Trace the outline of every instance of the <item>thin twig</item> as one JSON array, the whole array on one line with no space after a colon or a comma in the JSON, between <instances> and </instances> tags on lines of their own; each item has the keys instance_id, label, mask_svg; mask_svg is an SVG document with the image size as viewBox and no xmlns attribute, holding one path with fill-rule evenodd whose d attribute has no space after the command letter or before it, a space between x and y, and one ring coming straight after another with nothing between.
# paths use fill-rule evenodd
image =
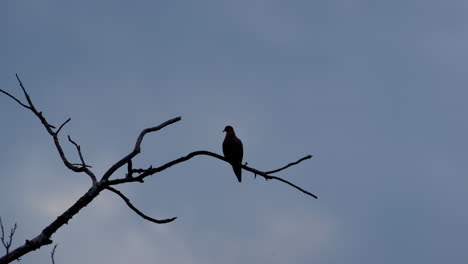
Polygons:
<instances>
[{"instance_id":1,"label":"thin twig","mask_svg":"<svg viewBox=\"0 0 468 264\"><path fill-rule=\"evenodd\" d=\"M0 92L1 92L13 99L15 101L22 106L28 109L32 109L31 108L23 103L18 99L9 93L1 89L0 88Z\"/></svg>"},{"instance_id":2,"label":"thin twig","mask_svg":"<svg viewBox=\"0 0 468 264\"><path fill-rule=\"evenodd\" d=\"M68 118L59 128L59 129L54 133L59 134L60 131L71 119L72 118Z\"/></svg>"},{"instance_id":3,"label":"thin twig","mask_svg":"<svg viewBox=\"0 0 468 264\"><path fill-rule=\"evenodd\" d=\"M277 180L285 183L293 187L310 196L316 199L318 199L318 197L314 194L313 194L306 190L292 183L291 182L279 177L270 175L266 176L262 175L264 177L268 177L268 178Z\"/></svg>"},{"instance_id":4,"label":"thin twig","mask_svg":"<svg viewBox=\"0 0 468 264\"><path fill-rule=\"evenodd\" d=\"M312 155L308 155L304 157L295 162L290 163L285 166L275 170L265 172L266 174L270 174L278 172L287 168L294 165L298 164L303 161L309 159L313 157Z\"/></svg>"},{"instance_id":5,"label":"thin twig","mask_svg":"<svg viewBox=\"0 0 468 264\"><path fill-rule=\"evenodd\" d=\"M0 216L0 221L1 235L0 239L6 251L6 254L9 254L9 250L13 241L13 238L17 228L17 223L15 223L13 228L10 229L10 233L8 237L9 238L5 238L5 233L3 223L1 218Z\"/></svg>"},{"instance_id":6,"label":"thin twig","mask_svg":"<svg viewBox=\"0 0 468 264\"><path fill-rule=\"evenodd\" d=\"M58 245L59 244L55 244L51 252L51 258L52 264L55 264L55 257L54 259L56 249Z\"/></svg>"},{"instance_id":7,"label":"thin twig","mask_svg":"<svg viewBox=\"0 0 468 264\"><path fill-rule=\"evenodd\" d=\"M151 222L159 224L163 224L168 223L173 221L178 218L176 217L165 219L159 220L148 216L143 213L134 206L133 206L128 198L123 194L119 191L109 186L105 188L115 193L122 198L130 209L131 209L141 217Z\"/></svg>"},{"instance_id":8,"label":"thin twig","mask_svg":"<svg viewBox=\"0 0 468 264\"><path fill-rule=\"evenodd\" d=\"M65 154L59 140L57 133L52 130L54 127L53 125L49 124L45 117L43 116L42 112L39 112L34 105L32 101L30 96L24 86L21 80L18 75L16 73L16 77L27 101L29 105L28 109L32 111L38 118L44 126L46 130L52 137L57 150L65 166L69 169L75 172L82 172L85 170L81 167L78 167L69 162L65 155Z\"/></svg>"},{"instance_id":9,"label":"thin twig","mask_svg":"<svg viewBox=\"0 0 468 264\"><path fill-rule=\"evenodd\" d=\"M24 95L27 100L28 103L31 108L35 110L35 108L29 95L26 91L25 87L24 87L22 82L19 77L18 74L15 74L20 86L23 91Z\"/></svg>"},{"instance_id":10,"label":"thin twig","mask_svg":"<svg viewBox=\"0 0 468 264\"><path fill-rule=\"evenodd\" d=\"M81 151L81 147L76 142L71 139L70 135L68 135L68 138L69 142L73 144L76 148L79 155L79 157L81 161L81 164L84 168L86 164L82 155Z\"/></svg>"},{"instance_id":11,"label":"thin twig","mask_svg":"<svg viewBox=\"0 0 468 264\"><path fill-rule=\"evenodd\" d=\"M70 136L68 134L68 139L76 148L80 158L82 167L85 173L89 175L92 180L93 184L97 182L96 176L88 169L83 157L81 150L81 147L76 142L72 140Z\"/></svg>"},{"instance_id":12,"label":"thin twig","mask_svg":"<svg viewBox=\"0 0 468 264\"><path fill-rule=\"evenodd\" d=\"M77 164L69 162L64 152L58 137L58 134L61 130L71 119L67 119L59 128L55 133L52 129L55 129L55 126L49 124L47 120L44 116L42 112L38 111L34 105L30 96L22 82L18 74L15 75L17 79L20 87L27 101L28 105L24 104L19 100L5 91L1 90L4 93L24 107L28 109L36 115L43 125L48 133L52 136L55 146L62 160L64 165L69 169L77 173L84 172L90 176L93 179L93 173L89 170L90 166L83 165L79 166ZM97 180L93 180L94 184Z\"/></svg>"}]
</instances>

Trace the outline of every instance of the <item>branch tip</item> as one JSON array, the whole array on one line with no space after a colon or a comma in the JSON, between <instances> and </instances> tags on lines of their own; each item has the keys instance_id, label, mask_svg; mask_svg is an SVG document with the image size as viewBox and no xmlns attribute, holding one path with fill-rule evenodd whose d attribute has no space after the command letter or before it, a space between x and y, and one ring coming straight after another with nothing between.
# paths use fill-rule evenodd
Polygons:
<instances>
[{"instance_id":1,"label":"branch tip","mask_svg":"<svg viewBox=\"0 0 468 264\"><path fill-rule=\"evenodd\" d=\"M173 221L178 218L176 217L174 217L166 219L161 219L161 220L150 217L146 215L136 208L124 194L117 190L112 187L108 186L105 188L113 192L123 199L127 206L137 214L144 219L154 223L161 224L162 224L168 223Z\"/></svg>"},{"instance_id":2,"label":"branch tip","mask_svg":"<svg viewBox=\"0 0 468 264\"><path fill-rule=\"evenodd\" d=\"M59 133L64 126L72 119L70 118L69 118L63 123L62 124L59 128L55 133L55 134L59 134Z\"/></svg>"}]
</instances>

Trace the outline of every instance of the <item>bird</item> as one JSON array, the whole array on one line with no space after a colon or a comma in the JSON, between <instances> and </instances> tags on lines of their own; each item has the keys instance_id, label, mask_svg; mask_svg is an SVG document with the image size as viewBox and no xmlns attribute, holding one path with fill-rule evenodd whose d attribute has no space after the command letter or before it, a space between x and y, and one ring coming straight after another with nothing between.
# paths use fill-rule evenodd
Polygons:
<instances>
[{"instance_id":1,"label":"bird","mask_svg":"<svg viewBox=\"0 0 468 264\"><path fill-rule=\"evenodd\" d=\"M226 132L226 135L222 145L224 156L229 162L231 164L235 174L240 183L242 179L242 170L241 166L243 157L243 145L240 139L236 135L232 126L227 125L223 131Z\"/></svg>"}]
</instances>

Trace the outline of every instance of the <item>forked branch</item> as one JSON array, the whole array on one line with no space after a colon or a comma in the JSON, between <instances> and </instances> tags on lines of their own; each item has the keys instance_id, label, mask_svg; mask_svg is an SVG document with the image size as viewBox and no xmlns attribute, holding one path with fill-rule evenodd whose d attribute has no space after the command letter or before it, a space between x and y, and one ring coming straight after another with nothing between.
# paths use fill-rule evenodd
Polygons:
<instances>
[{"instance_id":1,"label":"forked branch","mask_svg":"<svg viewBox=\"0 0 468 264\"><path fill-rule=\"evenodd\" d=\"M86 165L82 154L80 145L78 145L75 141L74 142L68 134L68 139L76 148L79 155L79 157L81 161L81 167L86 174L90 177L94 185L97 181L95 174L87 168L91 166ZM63 125L59 128L60 131L60 129ZM65 121L64 125L66 123Z\"/></svg>"},{"instance_id":2,"label":"forked branch","mask_svg":"<svg viewBox=\"0 0 468 264\"><path fill-rule=\"evenodd\" d=\"M135 146L132 152L131 152L123 158L117 162L105 172L101 180L101 182L105 182L106 181L111 177L113 173L125 164L129 163L134 157L140 153L141 149L141 144L143 139L146 134L157 131L167 126L177 122L181 120L181 116L174 118L167 121L157 126L152 127L144 129L139 135L136 142Z\"/></svg>"},{"instance_id":3,"label":"forked branch","mask_svg":"<svg viewBox=\"0 0 468 264\"><path fill-rule=\"evenodd\" d=\"M17 227L17 223L14 224L13 228L10 229L10 233L7 235L5 232L3 223L1 218L0 216L0 221L1 235L0 239L2 243L4 248L5 248L6 254L9 254L9 251L13 241L13 238L15 234Z\"/></svg>"},{"instance_id":4,"label":"forked branch","mask_svg":"<svg viewBox=\"0 0 468 264\"><path fill-rule=\"evenodd\" d=\"M86 166L77 166L76 164L69 162L64 152L59 139L58 134L63 127L71 120L69 119L66 121L54 132L55 127L48 122L44 116L42 112L38 111L33 103L31 98L18 75L16 73L16 77L19 83L21 89L26 99L27 103L23 103L23 102L4 90L0 89L0 92L4 93L15 101L19 104L32 112L41 122L48 133L53 138L54 144L65 166L69 169L73 171L78 173L83 172L87 173L92 178L90 174L92 174Z\"/></svg>"}]
</instances>

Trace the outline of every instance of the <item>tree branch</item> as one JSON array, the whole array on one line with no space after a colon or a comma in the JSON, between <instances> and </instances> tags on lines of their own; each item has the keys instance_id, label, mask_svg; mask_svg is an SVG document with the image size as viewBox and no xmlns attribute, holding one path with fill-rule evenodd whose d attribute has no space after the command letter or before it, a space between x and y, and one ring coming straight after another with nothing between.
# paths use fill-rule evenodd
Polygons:
<instances>
[{"instance_id":1,"label":"tree branch","mask_svg":"<svg viewBox=\"0 0 468 264\"><path fill-rule=\"evenodd\" d=\"M126 178L132 178L133 176L133 169L132 160L130 159L127 163L127 171Z\"/></svg>"},{"instance_id":2,"label":"tree branch","mask_svg":"<svg viewBox=\"0 0 468 264\"><path fill-rule=\"evenodd\" d=\"M56 249L58 245L59 244L55 244L51 252L51 258L52 264L55 264L55 255Z\"/></svg>"},{"instance_id":3,"label":"tree branch","mask_svg":"<svg viewBox=\"0 0 468 264\"><path fill-rule=\"evenodd\" d=\"M224 161L229 163L224 157L218 154L212 152L206 151L195 151L183 157L176 159L156 168L143 169L139 170L134 170L134 172L138 172L142 174L131 178L122 178L108 181L108 185L116 185L129 182L143 182L146 177L150 176L166 169L177 164L188 160L196 156L200 155L204 155L213 157ZM280 181L287 184L304 193L316 199L319 197L290 182L276 176L270 175L266 172L261 171L250 167L246 165L240 166L245 170L252 172L255 175L259 175L263 177L267 180L273 179ZM273 171L278 171L283 170L298 163L303 160L311 158L311 154L301 159L293 164L289 164L284 167Z\"/></svg>"},{"instance_id":4,"label":"tree branch","mask_svg":"<svg viewBox=\"0 0 468 264\"><path fill-rule=\"evenodd\" d=\"M32 101L31 98L18 75L16 73L16 77L19 83L19 85L29 105L24 104L19 100L5 91L0 88L0 92L1 92L7 95L21 105L26 108L33 112L33 114L37 116L49 134L53 138L54 144L65 166L69 169L77 173L82 172L86 172L86 167L76 166L76 164L69 162L65 155L65 154L58 138L58 134L63 126L71 120L69 119L62 124L56 132L52 130L56 127L48 123L48 122L41 112L37 110Z\"/></svg>"},{"instance_id":5,"label":"tree branch","mask_svg":"<svg viewBox=\"0 0 468 264\"><path fill-rule=\"evenodd\" d=\"M295 162L290 163L285 166L278 169L265 172L266 174L270 174L278 172L287 168L291 166L296 165L305 160L310 159L314 156L311 155L308 155L304 157Z\"/></svg>"},{"instance_id":6,"label":"tree branch","mask_svg":"<svg viewBox=\"0 0 468 264\"><path fill-rule=\"evenodd\" d=\"M3 223L1 218L0 216L0 221L1 235L0 239L6 251L6 254L9 254L9 250L11 246L13 239L15 233L17 228L17 223L15 223L13 228L10 229L10 233L8 236L8 238L5 237L5 233Z\"/></svg>"},{"instance_id":7,"label":"tree branch","mask_svg":"<svg viewBox=\"0 0 468 264\"><path fill-rule=\"evenodd\" d=\"M23 103L18 99L9 93L1 89L0 88L0 92L1 92L13 99L15 101L22 106L30 110L31 110L31 108Z\"/></svg>"},{"instance_id":8,"label":"tree branch","mask_svg":"<svg viewBox=\"0 0 468 264\"><path fill-rule=\"evenodd\" d=\"M32 251L36 250L45 245L52 244L51 236L60 228L64 225L68 223L79 211L85 207L99 195L103 188L99 183L96 183L81 197L68 209L54 220L54 221L41 231L42 232L31 240L27 240L23 245L18 247L9 253L0 258L0 264L9 263L15 260Z\"/></svg>"},{"instance_id":9,"label":"tree branch","mask_svg":"<svg viewBox=\"0 0 468 264\"><path fill-rule=\"evenodd\" d=\"M23 84L18 75L19 74L15 74L16 77L23 92L25 97L26 98L28 103L31 108L35 110L34 105L32 103L32 99L31 101L30 97L25 88L23 85Z\"/></svg>"},{"instance_id":10,"label":"tree branch","mask_svg":"<svg viewBox=\"0 0 468 264\"><path fill-rule=\"evenodd\" d=\"M165 219L159 220L148 216L143 213L134 206L133 206L128 198L123 194L119 191L109 186L108 186L105 188L113 192L122 198L130 209L131 209L141 217L151 222L159 224L163 224L168 223L173 221L178 218L176 217Z\"/></svg>"},{"instance_id":11,"label":"tree branch","mask_svg":"<svg viewBox=\"0 0 468 264\"><path fill-rule=\"evenodd\" d=\"M68 118L59 128L55 133L58 135L60 131L71 119L72 118Z\"/></svg>"},{"instance_id":12,"label":"tree branch","mask_svg":"<svg viewBox=\"0 0 468 264\"><path fill-rule=\"evenodd\" d=\"M141 152L141 143L145 135L149 133L157 131L167 126L177 122L181 120L181 116L174 118L162 123L162 124L142 130L137 139L134 149L126 156L117 162L111 167L107 170L101 179L101 183L107 181L112 174L122 166L127 163L133 158Z\"/></svg>"},{"instance_id":13,"label":"tree branch","mask_svg":"<svg viewBox=\"0 0 468 264\"><path fill-rule=\"evenodd\" d=\"M80 145L79 145L71 139L71 138L68 134L68 139L76 148L79 155L81 161L81 165L84 172L88 175L89 175L93 183L93 184L97 182L96 175L95 177L94 173L89 170L88 167L85 162L82 154Z\"/></svg>"}]
</instances>

